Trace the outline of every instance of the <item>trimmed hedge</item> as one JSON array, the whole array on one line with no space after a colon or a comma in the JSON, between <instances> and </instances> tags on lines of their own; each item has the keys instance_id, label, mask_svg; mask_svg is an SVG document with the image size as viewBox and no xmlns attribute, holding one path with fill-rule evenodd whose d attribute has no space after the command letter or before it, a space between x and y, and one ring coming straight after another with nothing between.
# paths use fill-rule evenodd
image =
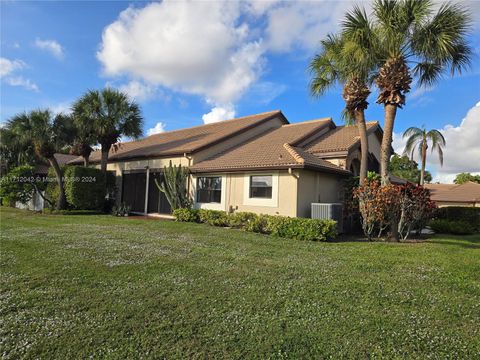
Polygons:
<instances>
[{"instance_id":1,"label":"trimmed hedge","mask_svg":"<svg viewBox=\"0 0 480 360\"><path fill-rule=\"evenodd\" d=\"M438 208L435 213L434 218L437 219L442 219L452 221L457 221L464 222L468 224L475 229L476 232L480 232L480 207L458 207L446 207Z\"/></svg>"},{"instance_id":2,"label":"trimmed hedge","mask_svg":"<svg viewBox=\"0 0 480 360\"><path fill-rule=\"evenodd\" d=\"M223 211L200 209L175 209L173 213L176 220L182 222L196 222L208 224L213 226L230 227L252 232L267 234L280 237L300 240L321 241L325 241L333 239L337 236L337 226L336 221L330 220L311 219L303 218L293 218L282 216L263 215L247 212L238 212L230 214Z\"/></svg>"},{"instance_id":3,"label":"trimmed hedge","mask_svg":"<svg viewBox=\"0 0 480 360\"><path fill-rule=\"evenodd\" d=\"M106 184L106 180L104 175L100 169L80 166L71 166L66 168L64 172L65 184L65 194L68 202L74 209L83 210L103 210L105 200Z\"/></svg>"},{"instance_id":4,"label":"trimmed hedge","mask_svg":"<svg viewBox=\"0 0 480 360\"><path fill-rule=\"evenodd\" d=\"M459 221L443 219L435 219L430 221L429 225L436 233L440 233L462 235L467 235L475 233L476 229L470 223L463 221Z\"/></svg>"}]
</instances>

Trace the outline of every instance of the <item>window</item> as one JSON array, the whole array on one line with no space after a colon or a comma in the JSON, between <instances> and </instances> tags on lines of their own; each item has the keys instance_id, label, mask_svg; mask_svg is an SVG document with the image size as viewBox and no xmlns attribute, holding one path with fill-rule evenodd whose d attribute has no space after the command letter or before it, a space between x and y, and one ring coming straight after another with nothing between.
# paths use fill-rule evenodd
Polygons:
<instances>
[{"instance_id":1,"label":"window","mask_svg":"<svg viewBox=\"0 0 480 360\"><path fill-rule=\"evenodd\" d=\"M250 187L249 198L261 198L272 199L272 175L264 175L262 176L250 176Z\"/></svg>"},{"instance_id":2,"label":"window","mask_svg":"<svg viewBox=\"0 0 480 360\"><path fill-rule=\"evenodd\" d=\"M222 181L221 177L197 177L197 184L196 203L221 203L221 189Z\"/></svg>"}]
</instances>

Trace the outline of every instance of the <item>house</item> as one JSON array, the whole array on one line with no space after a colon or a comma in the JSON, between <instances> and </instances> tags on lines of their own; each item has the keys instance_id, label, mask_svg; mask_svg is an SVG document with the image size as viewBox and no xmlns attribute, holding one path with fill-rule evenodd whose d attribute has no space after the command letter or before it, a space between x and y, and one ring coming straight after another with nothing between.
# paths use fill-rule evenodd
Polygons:
<instances>
[{"instance_id":1,"label":"house","mask_svg":"<svg viewBox=\"0 0 480 360\"><path fill-rule=\"evenodd\" d=\"M189 188L195 207L228 211L249 211L259 213L297 217L309 217L312 202L333 203L342 201L343 179L358 174L360 166L360 142L357 128L353 126L338 126L329 118L291 124L280 110L242 117L230 120L152 135L141 140L122 143L110 152L107 170L115 172L120 201L130 205L133 212L152 214L168 214L172 212L166 199L155 184L155 179L161 180L163 168L170 163L190 168ZM382 130L377 122L369 122L367 125L370 151L369 170L378 170ZM94 151L89 162L99 165L100 151ZM82 164L81 158L71 163Z\"/></svg>"},{"instance_id":2,"label":"house","mask_svg":"<svg viewBox=\"0 0 480 360\"><path fill-rule=\"evenodd\" d=\"M425 184L424 186L430 190L432 200L436 202L437 206L441 207L450 206L467 206L480 207L480 184L473 182L467 182L463 184Z\"/></svg>"}]
</instances>

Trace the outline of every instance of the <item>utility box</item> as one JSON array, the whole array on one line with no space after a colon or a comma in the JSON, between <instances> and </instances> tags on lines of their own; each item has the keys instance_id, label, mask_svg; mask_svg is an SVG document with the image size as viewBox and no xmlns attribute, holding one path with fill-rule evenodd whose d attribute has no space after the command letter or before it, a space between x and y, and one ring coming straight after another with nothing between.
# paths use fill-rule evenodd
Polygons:
<instances>
[{"instance_id":1,"label":"utility box","mask_svg":"<svg viewBox=\"0 0 480 360\"><path fill-rule=\"evenodd\" d=\"M334 220L337 222L337 227L338 233L343 233L343 204L339 203L311 203L311 218L315 219L319 219Z\"/></svg>"}]
</instances>

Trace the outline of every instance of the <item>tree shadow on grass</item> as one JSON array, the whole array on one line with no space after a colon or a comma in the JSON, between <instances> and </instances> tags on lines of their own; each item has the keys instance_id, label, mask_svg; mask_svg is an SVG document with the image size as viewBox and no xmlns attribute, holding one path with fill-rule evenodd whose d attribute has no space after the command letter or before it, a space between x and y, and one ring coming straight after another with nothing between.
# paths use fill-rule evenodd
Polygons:
<instances>
[{"instance_id":1,"label":"tree shadow on grass","mask_svg":"<svg viewBox=\"0 0 480 360\"><path fill-rule=\"evenodd\" d=\"M473 249L480 249L480 234L459 236L460 235L447 235L439 234L429 239L428 242L441 245L445 245L456 246L464 248Z\"/></svg>"}]
</instances>

